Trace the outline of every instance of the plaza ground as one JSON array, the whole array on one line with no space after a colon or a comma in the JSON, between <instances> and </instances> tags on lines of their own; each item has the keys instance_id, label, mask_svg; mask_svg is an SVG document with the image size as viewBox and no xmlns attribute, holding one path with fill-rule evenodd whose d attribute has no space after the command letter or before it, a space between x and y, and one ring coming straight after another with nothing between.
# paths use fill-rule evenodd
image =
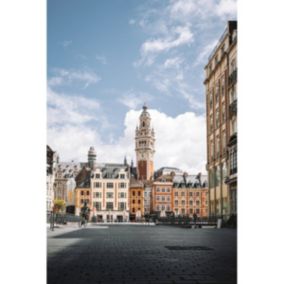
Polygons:
<instances>
[{"instance_id":1,"label":"plaza ground","mask_svg":"<svg viewBox=\"0 0 284 284\"><path fill-rule=\"evenodd\" d=\"M126 225L122 226L105 224L100 226L90 225L86 228L78 229L75 225L58 228L47 233L48 237L47 243L48 259L47 268L48 284L82 283L161 283L165 284L170 283L230 284L237 282L236 269L237 262L236 257L237 235L235 229L192 229L169 226Z\"/></svg>"}]
</instances>

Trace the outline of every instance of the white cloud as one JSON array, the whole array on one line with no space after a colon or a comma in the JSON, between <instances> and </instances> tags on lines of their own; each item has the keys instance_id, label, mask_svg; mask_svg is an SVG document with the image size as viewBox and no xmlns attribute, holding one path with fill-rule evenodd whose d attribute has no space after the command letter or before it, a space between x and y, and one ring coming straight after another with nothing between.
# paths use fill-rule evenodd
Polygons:
<instances>
[{"instance_id":1,"label":"white cloud","mask_svg":"<svg viewBox=\"0 0 284 284\"><path fill-rule=\"evenodd\" d=\"M217 6L216 7L216 14L219 16L228 16L235 17L237 12L237 1L235 0L221 0Z\"/></svg>"},{"instance_id":2,"label":"white cloud","mask_svg":"<svg viewBox=\"0 0 284 284\"><path fill-rule=\"evenodd\" d=\"M149 110L152 118L152 124L155 130L156 136L156 141L155 146L156 150L154 162L156 169L163 166L171 166L178 167L190 173L195 174L201 171L205 173L206 147L205 117L195 115L194 113L188 112L181 114L176 117L172 117L156 110ZM130 110L125 114L124 127L124 131L121 137L111 144L103 143L100 135L97 129L77 126L66 126L59 128L48 128L48 142L53 149L59 152L62 161L74 160L87 161L87 151L92 144L97 152L97 162L122 162L125 154L128 159L135 158L134 142L135 128L138 122L141 111Z\"/></svg>"},{"instance_id":3,"label":"white cloud","mask_svg":"<svg viewBox=\"0 0 284 284\"><path fill-rule=\"evenodd\" d=\"M118 100L121 103L131 109L137 109L137 108L142 106L144 103L148 104L153 98L152 96L146 93L142 92L137 92L132 90L130 91L129 91L125 94L121 96Z\"/></svg>"},{"instance_id":4,"label":"white cloud","mask_svg":"<svg viewBox=\"0 0 284 284\"><path fill-rule=\"evenodd\" d=\"M196 66L201 64L205 64L206 60L207 62L208 57L215 47L217 45L218 41L216 38L215 40L208 44L203 47L196 60L193 65Z\"/></svg>"},{"instance_id":5,"label":"white cloud","mask_svg":"<svg viewBox=\"0 0 284 284\"><path fill-rule=\"evenodd\" d=\"M133 19L130 19L129 22L130 25L133 25L137 22Z\"/></svg>"},{"instance_id":6,"label":"white cloud","mask_svg":"<svg viewBox=\"0 0 284 284\"><path fill-rule=\"evenodd\" d=\"M64 41L60 43L64 48L65 48L69 47L72 43L72 40L64 40Z\"/></svg>"},{"instance_id":7,"label":"white cloud","mask_svg":"<svg viewBox=\"0 0 284 284\"><path fill-rule=\"evenodd\" d=\"M96 55L96 60L98 60L101 64L106 65L107 64L107 60L105 56L101 55Z\"/></svg>"},{"instance_id":8,"label":"white cloud","mask_svg":"<svg viewBox=\"0 0 284 284\"><path fill-rule=\"evenodd\" d=\"M143 43L141 50L142 54L155 53L157 53L169 50L169 49L183 45L192 41L193 36L188 26L179 26L175 28L174 28L171 35L168 37L149 40Z\"/></svg>"},{"instance_id":9,"label":"white cloud","mask_svg":"<svg viewBox=\"0 0 284 284\"><path fill-rule=\"evenodd\" d=\"M51 126L66 124L80 125L88 122L93 120L97 120L97 113L100 108L100 104L97 100L85 98L81 96L72 96L63 94L59 94L48 88L47 93L47 105L48 103L47 112L47 117L48 125Z\"/></svg>"},{"instance_id":10,"label":"white cloud","mask_svg":"<svg viewBox=\"0 0 284 284\"><path fill-rule=\"evenodd\" d=\"M67 84L70 84L74 82L84 83L84 88L86 88L91 84L95 84L101 80L101 79L96 73L92 71L78 70L71 69L69 70L61 68L58 68L54 69L55 76L51 77L48 81L49 86L55 86Z\"/></svg>"}]
</instances>

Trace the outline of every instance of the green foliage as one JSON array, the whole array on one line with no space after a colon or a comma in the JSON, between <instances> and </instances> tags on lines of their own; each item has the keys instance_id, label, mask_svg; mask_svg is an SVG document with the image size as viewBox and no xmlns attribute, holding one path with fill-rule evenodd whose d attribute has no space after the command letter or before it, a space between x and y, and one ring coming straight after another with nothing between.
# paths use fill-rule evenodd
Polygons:
<instances>
[{"instance_id":1,"label":"green foliage","mask_svg":"<svg viewBox=\"0 0 284 284\"><path fill-rule=\"evenodd\" d=\"M54 200L54 208L56 212L64 211L65 207L65 201L61 199L58 199Z\"/></svg>"}]
</instances>

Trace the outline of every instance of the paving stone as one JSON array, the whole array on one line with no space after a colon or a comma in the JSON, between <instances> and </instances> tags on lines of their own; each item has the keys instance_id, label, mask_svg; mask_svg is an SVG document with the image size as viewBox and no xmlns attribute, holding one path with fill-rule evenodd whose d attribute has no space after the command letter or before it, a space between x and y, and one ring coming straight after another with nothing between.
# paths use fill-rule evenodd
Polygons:
<instances>
[{"instance_id":1,"label":"paving stone","mask_svg":"<svg viewBox=\"0 0 284 284\"><path fill-rule=\"evenodd\" d=\"M105 284L112 283L137 283L150 284L154 283L173 284L184 283L207 284L236 284L236 230L230 229L224 229L218 230L212 229L192 230L168 226L117 226L113 225L103 230L78 229L68 230L61 229L60 233L56 232L48 233L48 264L47 268L48 278L48 284L97 283ZM170 250L165 247L177 247L179 250ZM206 247L211 250L193 249ZM190 249L183 250L183 246Z\"/></svg>"}]
</instances>

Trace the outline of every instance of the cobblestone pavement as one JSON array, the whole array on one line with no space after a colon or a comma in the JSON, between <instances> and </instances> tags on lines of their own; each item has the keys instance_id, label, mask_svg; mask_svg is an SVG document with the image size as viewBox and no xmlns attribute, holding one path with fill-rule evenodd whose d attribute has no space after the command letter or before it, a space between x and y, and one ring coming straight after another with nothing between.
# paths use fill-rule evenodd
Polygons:
<instances>
[{"instance_id":1,"label":"cobblestone pavement","mask_svg":"<svg viewBox=\"0 0 284 284\"><path fill-rule=\"evenodd\" d=\"M176 284L174 283L227 284L236 283L236 229L189 229L166 226L117 226L113 225L107 226L91 226L81 229L74 228L58 229L53 232L48 232L48 284L95 283L149 283Z\"/></svg>"}]
</instances>

